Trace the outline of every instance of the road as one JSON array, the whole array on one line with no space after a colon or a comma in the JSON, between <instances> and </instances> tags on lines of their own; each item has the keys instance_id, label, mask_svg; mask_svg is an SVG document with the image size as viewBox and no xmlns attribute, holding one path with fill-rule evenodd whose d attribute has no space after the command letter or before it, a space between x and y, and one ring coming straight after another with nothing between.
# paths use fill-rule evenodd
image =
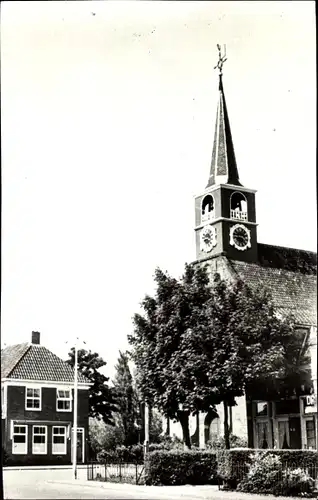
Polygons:
<instances>
[{"instance_id":1,"label":"road","mask_svg":"<svg viewBox=\"0 0 318 500\"><path fill-rule=\"evenodd\" d=\"M129 500L133 499L166 500L277 500L285 498L253 494L253 495L232 491L234 492L219 491L217 486L139 486L128 484L119 484L106 482L87 481L85 468L78 470L78 476L77 480L72 479L72 469L17 469L3 469L4 491L4 500L18 500L75 499L114 499Z\"/></svg>"},{"instance_id":2,"label":"road","mask_svg":"<svg viewBox=\"0 0 318 500\"><path fill-rule=\"evenodd\" d=\"M3 470L4 486L4 499L12 500L19 499L23 499L27 500L34 499L40 500L45 499L115 499L127 500L134 499L165 500L194 499L189 489L184 496L177 487L150 487L125 484L118 484L107 482L86 481L86 469L78 469L78 477L76 481L72 478L72 469L41 469L33 470L16 468L15 470ZM215 500L221 500L216 497ZM201 499L206 497L200 496Z\"/></svg>"},{"instance_id":3,"label":"road","mask_svg":"<svg viewBox=\"0 0 318 500\"><path fill-rule=\"evenodd\" d=\"M147 494L139 491L132 487L132 491L128 491L127 485L120 485L109 483L97 484L93 482L86 482L86 469L78 470L78 480L74 481L72 477L72 469L50 470L17 470L4 470L3 474L4 486L4 499L8 499L12 500L19 499L87 499L91 498L102 499L145 499L150 497ZM160 497L151 497L155 500L159 500ZM124 486L124 492L121 486Z\"/></svg>"}]
</instances>

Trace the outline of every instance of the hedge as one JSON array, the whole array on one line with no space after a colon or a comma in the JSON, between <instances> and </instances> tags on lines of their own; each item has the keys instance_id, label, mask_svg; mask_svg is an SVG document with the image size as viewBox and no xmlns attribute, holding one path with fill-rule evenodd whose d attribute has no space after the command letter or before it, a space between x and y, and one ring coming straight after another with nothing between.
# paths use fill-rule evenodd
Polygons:
<instances>
[{"instance_id":1,"label":"hedge","mask_svg":"<svg viewBox=\"0 0 318 500\"><path fill-rule=\"evenodd\" d=\"M101 463L107 462L110 463L117 463L121 462L132 463L143 463L144 459L144 448L142 444L138 444L130 447L119 446L114 450L104 450L98 453L97 460ZM173 446L169 443L151 443L149 446L149 452L156 451L170 450Z\"/></svg>"},{"instance_id":2,"label":"hedge","mask_svg":"<svg viewBox=\"0 0 318 500\"><path fill-rule=\"evenodd\" d=\"M206 484L215 484L217 479L217 470L216 453L210 451L188 450L190 451L174 450L168 451L155 451L151 452L146 456L145 463L145 481L147 485L182 485L189 484L193 485Z\"/></svg>"},{"instance_id":3,"label":"hedge","mask_svg":"<svg viewBox=\"0 0 318 500\"><path fill-rule=\"evenodd\" d=\"M264 457L270 454L279 457L283 467L292 469L299 468L304 469L318 466L318 453L313 450L260 450L245 448L239 448L227 450L198 450L168 449L170 444L150 444L149 453L146 457L145 464L146 484L157 485L209 484L216 484L219 479L223 480L228 488L234 489L246 476L251 459L257 453ZM142 445L136 445L129 448L123 446L111 451L102 451L98 457L99 462L119 463L117 462L144 463L144 450Z\"/></svg>"},{"instance_id":4,"label":"hedge","mask_svg":"<svg viewBox=\"0 0 318 500\"><path fill-rule=\"evenodd\" d=\"M238 482L242 480L248 471L247 465L251 462L251 456L255 455L255 453L259 453L265 456L269 454L280 457L283 467L297 468L318 467L318 453L314 450L280 450L270 449L262 450L256 449L240 448L242 449L219 450L217 453L217 471L218 477L224 480L230 488L236 488Z\"/></svg>"}]
</instances>

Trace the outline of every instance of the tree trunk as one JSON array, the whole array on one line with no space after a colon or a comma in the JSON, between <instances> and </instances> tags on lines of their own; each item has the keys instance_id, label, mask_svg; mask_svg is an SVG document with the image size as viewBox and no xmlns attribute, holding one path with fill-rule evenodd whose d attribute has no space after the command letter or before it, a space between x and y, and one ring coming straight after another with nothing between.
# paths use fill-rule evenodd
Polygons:
<instances>
[{"instance_id":1,"label":"tree trunk","mask_svg":"<svg viewBox=\"0 0 318 500\"><path fill-rule=\"evenodd\" d=\"M234 407L230 406L229 407L229 417L230 421L229 428L230 435L234 434L233 433L233 412L232 408Z\"/></svg>"},{"instance_id":2,"label":"tree trunk","mask_svg":"<svg viewBox=\"0 0 318 500\"><path fill-rule=\"evenodd\" d=\"M225 447L226 449L230 449L230 436L228 418L228 405L226 401L223 401L224 411L224 433Z\"/></svg>"},{"instance_id":3,"label":"tree trunk","mask_svg":"<svg viewBox=\"0 0 318 500\"><path fill-rule=\"evenodd\" d=\"M170 436L170 419L171 418L167 417L166 424L166 429L165 434L168 436Z\"/></svg>"},{"instance_id":4,"label":"tree trunk","mask_svg":"<svg viewBox=\"0 0 318 500\"><path fill-rule=\"evenodd\" d=\"M152 435L152 424L153 420L152 407L149 403L148 406L148 410L149 426L149 441L151 441L153 440Z\"/></svg>"},{"instance_id":5,"label":"tree trunk","mask_svg":"<svg viewBox=\"0 0 318 500\"><path fill-rule=\"evenodd\" d=\"M178 419L181 425L183 434L183 441L186 448L191 449L191 444L189 428L189 411L180 411L182 410L178 411Z\"/></svg>"}]
</instances>

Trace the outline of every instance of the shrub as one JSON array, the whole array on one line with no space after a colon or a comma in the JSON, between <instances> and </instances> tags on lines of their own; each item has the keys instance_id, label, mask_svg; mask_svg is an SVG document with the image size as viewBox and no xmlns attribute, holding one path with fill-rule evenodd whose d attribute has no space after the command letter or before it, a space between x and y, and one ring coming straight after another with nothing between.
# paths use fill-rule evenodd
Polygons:
<instances>
[{"instance_id":1,"label":"shrub","mask_svg":"<svg viewBox=\"0 0 318 500\"><path fill-rule=\"evenodd\" d=\"M216 480L217 465L216 460L216 453L209 451L191 451L172 450L168 451L154 451L149 453L145 460L145 482L149 485L158 485L215 484Z\"/></svg>"},{"instance_id":2,"label":"shrub","mask_svg":"<svg viewBox=\"0 0 318 500\"><path fill-rule=\"evenodd\" d=\"M291 496L305 495L307 496L312 494L314 490L314 480L304 470L299 468L295 470L288 468L283 468L282 462L279 456L272 453L265 454L259 452L250 456L253 463L248 465L249 470L246 476L238 485L237 489L244 492L269 494Z\"/></svg>"},{"instance_id":3,"label":"shrub","mask_svg":"<svg viewBox=\"0 0 318 500\"><path fill-rule=\"evenodd\" d=\"M89 418L89 439L91 451L93 456L96 456L100 452L104 450L115 450L115 448L123 444L124 440L124 434L123 429L119 426L106 425L103 421L95 418Z\"/></svg>"},{"instance_id":4,"label":"shrub","mask_svg":"<svg viewBox=\"0 0 318 500\"><path fill-rule=\"evenodd\" d=\"M114 450L103 450L97 454L97 458L98 462L119 463L119 462L134 463L143 463L143 456L144 452L143 447L140 443L139 445L134 445L130 447L123 446L119 446Z\"/></svg>"},{"instance_id":5,"label":"shrub","mask_svg":"<svg viewBox=\"0 0 318 500\"><path fill-rule=\"evenodd\" d=\"M315 488L315 482L313 478L306 472L302 469L296 469L294 470L288 469L283 471L283 475L281 483L277 485L274 494L278 495L293 496L315 496L314 492Z\"/></svg>"},{"instance_id":6,"label":"shrub","mask_svg":"<svg viewBox=\"0 0 318 500\"><path fill-rule=\"evenodd\" d=\"M249 461L250 454L256 450L252 450L247 448L238 450L234 449L228 450L217 450L217 471L218 477L224 481L227 488L234 489L236 488L238 482L245 476L248 471L247 464Z\"/></svg>"},{"instance_id":7,"label":"shrub","mask_svg":"<svg viewBox=\"0 0 318 500\"><path fill-rule=\"evenodd\" d=\"M207 442L207 449L226 449L225 444L225 440L223 436L218 436L218 437L214 439ZM230 448L247 448L247 440L244 438L239 437L234 435L230 435Z\"/></svg>"},{"instance_id":8,"label":"shrub","mask_svg":"<svg viewBox=\"0 0 318 500\"><path fill-rule=\"evenodd\" d=\"M168 451L169 450L184 450L184 445L182 441L176 440L164 440L160 443L151 443L149 446L149 451L159 451L164 450Z\"/></svg>"},{"instance_id":9,"label":"shrub","mask_svg":"<svg viewBox=\"0 0 318 500\"><path fill-rule=\"evenodd\" d=\"M236 488L237 484L245 477L249 470L248 466L252 457L259 456L267 457L268 454L279 457L283 468L298 469L296 468L308 469L309 472L318 466L318 455L316 451L312 450L267 450L245 449L220 450L217 451L218 471L218 476L225 481L227 488Z\"/></svg>"},{"instance_id":10,"label":"shrub","mask_svg":"<svg viewBox=\"0 0 318 500\"><path fill-rule=\"evenodd\" d=\"M248 472L241 482L238 485L238 490L241 491L253 493L273 493L274 487L278 484L281 479L282 465L279 457L272 454L265 456L262 453L250 454L251 461L253 461L252 465L248 464Z\"/></svg>"},{"instance_id":11,"label":"shrub","mask_svg":"<svg viewBox=\"0 0 318 500\"><path fill-rule=\"evenodd\" d=\"M125 445L119 446L112 450L108 449L101 450L97 455L97 460L102 463L106 461L109 463L129 462L136 463L143 463L144 455L144 446L141 444L137 444L129 447L123 446ZM161 443L151 443L149 446L149 452L156 451L162 451L167 450L178 449L183 450L184 448L183 444L177 441L167 439L162 441Z\"/></svg>"}]
</instances>

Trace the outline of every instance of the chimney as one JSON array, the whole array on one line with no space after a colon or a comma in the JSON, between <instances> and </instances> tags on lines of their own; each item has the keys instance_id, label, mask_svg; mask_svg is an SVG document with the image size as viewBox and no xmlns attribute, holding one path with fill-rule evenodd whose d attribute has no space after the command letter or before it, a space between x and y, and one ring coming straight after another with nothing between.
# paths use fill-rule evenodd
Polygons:
<instances>
[{"instance_id":1,"label":"chimney","mask_svg":"<svg viewBox=\"0 0 318 500\"><path fill-rule=\"evenodd\" d=\"M36 344L39 345L40 343L40 332L32 331L32 344Z\"/></svg>"}]
</instances>

